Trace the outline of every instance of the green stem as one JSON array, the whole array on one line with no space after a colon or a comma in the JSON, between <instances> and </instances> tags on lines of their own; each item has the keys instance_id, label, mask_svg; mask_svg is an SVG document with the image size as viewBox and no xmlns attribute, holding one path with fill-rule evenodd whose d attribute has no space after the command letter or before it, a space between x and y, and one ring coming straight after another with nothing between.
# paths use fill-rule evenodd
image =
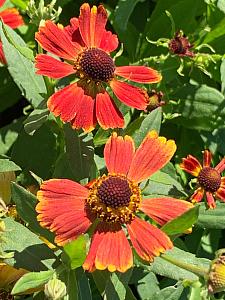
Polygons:
<instances>
[{"instance_id":1,"label":"green stem","mask_svg":"<svg viewBox=\"0 0 225 300\"><path fill-rule=\"evenodd\" d=\"M164 254L160 257L167 261L181 268L191 272L199 276L204 277L208 274L208 269L203 267L201 267L194 265L181 261L178 260L166 254Z\"/></svg>"}]
</instances>

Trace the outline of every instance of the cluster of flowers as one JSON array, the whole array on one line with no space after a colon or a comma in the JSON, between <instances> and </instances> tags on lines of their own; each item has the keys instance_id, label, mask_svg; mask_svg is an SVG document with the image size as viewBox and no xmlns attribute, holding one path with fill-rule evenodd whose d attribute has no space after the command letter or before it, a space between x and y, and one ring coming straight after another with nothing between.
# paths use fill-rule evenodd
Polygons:
<instances>
[{"instance_id":1,"label":"cluster of flowers","mask_svg":"<svg viewBox=\"0 0 225 300\"><path fill-rule=\"evenodd\" d=\"M173 246L172 241L163 231L138 216L139 212L144 213L161 226L184 213L194 205L190 202L169 197L143 199L140 183L145 180L168 163L176 151L175 142L159 136L155 131L150 131L136 150L134 142L130 136L121 137L114 132L106 143L104 150L104 156L108 174L104 174L84 186L68 179L53 179L43 182L37 194L39 202L36 208L40 224L56 234L55 243L62 246L88 231L90 227L94 226L90 248L83 266L84 270L93 271L94 269L124 272L133 266L133 257L130 242L137 253L143 260L150 262L157 256ZM49 53L36 55L36 63L37 73L52 78L58 79L74 74L75 81L52 95L48 100L47 104L50 111L64 122L70 122L74 129L82 129L87 132L93 130L97 123L104 129L115 128L121 128L125 125L123 116L115 104L111 91L120 101L129 106L141 110L146 110L149 104L150 96L144 88L128 83L127 81L146 84L159 82L162 76L154 69L144 66L116 66L110 55L118 46L117 36L106 30L107 13L102 5L90 8L89 4L85 3L80 7L80 14L78 18L72 18L68 26L57 25L49 20L42 25L36 35L36 41ZM215 208L214 195L225 202L225 178L220 176L225 167L225 158L214 169L210 166L212 158L211 154L207 149L204 153L203 167L197 159L190 155L182 161L181 168L196 177L199 185L192 198L192 202L198 202L202 200L205 191L209 208ZM190 50L191 46L185 37L178 33L168 46L175 54L193 56ZM1 11L0 16L5 23L15 28L24 22L15 9ZM1 61L6 63L1 46L0 53ZM15 19L6 17L14 15ZM0 6L5 1L0 0Z\"/></svg>"}]
</instances>

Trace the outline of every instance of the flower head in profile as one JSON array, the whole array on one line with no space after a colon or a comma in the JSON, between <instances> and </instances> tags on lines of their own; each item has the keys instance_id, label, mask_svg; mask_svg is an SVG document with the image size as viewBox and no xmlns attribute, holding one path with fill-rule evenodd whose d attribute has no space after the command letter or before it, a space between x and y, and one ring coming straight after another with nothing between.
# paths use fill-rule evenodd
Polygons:
<instances>
[{"instance_id":1,"label":"flower head in profile","mask_svg":"<svg viewBox=\"0 0 225 300\"><path fill-rule=\"evenodd\" d=\"M169 49L173 54L177 54L179 56L186 56L193 57L194 55L194 53L189 50L194 46L189 42L189 41L187 37L184 35L182 31L177 31L174 37L169 42L168 47L169 45Z\"/></svg>"},{"instance_id":2,"label":"flower head in profile","mask_svg":"<svg viewBox=\"0 0 225 300\"><path fill-rule=\"evenodd\" d=\"M1 20L7 25L14 29L24 24L22 17L16 8L7 8L7 9L0 11L0 20ZM0 43L0 63L5 64L7 63L5 57L3 50L1 40ZM2 7L5 2L5 0L0 0L0 7Z\"/></svg>"},{"instance_id":3,"label":"flower head in profile","mask_svg":"<svg viewBox=\"0 0 225 300\"><path fill-rule=\"evenodd\" d=\"M203 198L204 194L206 194L206 198L208 207L214 209L216 205L214 198L214 196L225 202L225 177L222 177L221 174L225 168L225 158L221 160L221 162L215 167L211 167L212 155L208 149L203 152L203 165L201 165L199 161L194 157L192 155L188 155L187 158L183 158L180 167L185 171L198 178L197 179L198 186L191 198L193 203L200 202Z\"/></svg>"},{"instance_id":4,"label":"flower head in profile","mask_svg":"<svg viewBox=\"0 0 225 300\"><path fill-rule=\"evenodd\" d=\"M173 246L169 237L161 230L138 216L139 211L143 212L157 223L162 225L189 210L193 205L189 202L169 197L143 199L139 184L168 163L177 148L174 141L158 136L155 131L150 131L136 151L135 152L134 140L129 136L121 137L114 132L107 142L104 149L104 156L108 173L90 182L87 186L83 186L73 181L64 179L52 179L43 182L37 195L39 202L36 208L39 223L56 234L55 242L62 246L88 231L90 225L95 226L89 251L83 266L84 270L93 271L94 269L124 272L133 266L133 258L131 244L141 259L151 263L154 258Z\"/></svg>"},{"instance_id":5,"label":"flower head in profile","mask_svg":"<svg viewBox=\"0 0 225 300\"><path fill-rule=\"evenodd\" d=\"M225 256L224 249L221 249L216 252L218 252L215 259L212 261L208 276L208 280L207 284L209 293L217 293L223 291L225 291Z\"/></svg>"},{"instance_id":6,"label":"flower head in profile","mask_svg":"<svg viewBox=\"0 0 225 300\"><path fill-rule=\"evenodd\" d=\"M60 116L61 120L65 122L71 122L73 128L82 128L86 131L92 131L98 122L103 129L121 127L125 126L123 116L116 106L112 98L105 88L109 87L120 101L131 107L141 110L145 110L148 104L148 95L145 89L131 85L125 81L129 80L140 83L158 83L161 79L161 75L153 69L143 66L130 66L116 67L110 53L118 47L118 40L116 35L105 29L107 18L107 13L102 5L90 7L86 2L81 6L79 17L70 19L70 25L64 28L60 25L56 25L51 21L46 21L44 26L40 27L39 31L36 35L36 39L43 48L62 59L62 61L46 54L39 54L36 58L36 63L37 73L43 75L53 78L62 78L74 73L79 80L58 91L49 98L47 104L50 111L56 116Z\"/></svg>"}]
</instances>

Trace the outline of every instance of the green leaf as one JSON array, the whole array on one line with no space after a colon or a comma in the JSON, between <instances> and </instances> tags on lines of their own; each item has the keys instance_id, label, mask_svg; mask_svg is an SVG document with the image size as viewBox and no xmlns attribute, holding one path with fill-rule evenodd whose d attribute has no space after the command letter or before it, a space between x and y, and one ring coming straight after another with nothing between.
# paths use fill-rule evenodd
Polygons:
<instances>
[{"instance_id":1,"label":"green leaf","mask_svg":"<svg viewBox=\"0 0 225 300\"><path fill-rule=\"evenodd\" d=\"M75 270L76 274L77 282L78 286L79 300L92 300L92 292L90 288L89 278L88 277L84 271L83 268L79 268Z\"/></svg>"},{"instance_id":2,"label":"green leaf","mask_svg":"<svg viewBox=\"0 0 225 300\"><path fill-rule=\"evenodd\" d=\"M22 127L22 118L4 127L0 128L0 155L6 154L12 146L16 140L20 131Z\"/></svg>"},{"instance_id":3,"label":"green leaf","mask_svg":"<svg viewBox=\"0 0 225 300\"><path fill-rule=\"evenodd\" d=\"M8 264L18 268L23 268L30 271L39 271L43 270L52 269L52 265L55 263L56 257L53 251L45 244L40 240L38 236L33 233L27 228L21 224L15 221L11 218L4 219L6 227L6 231L4 234L5 241L2 246L4 252L9 252L14 251L14 257L4 261Z\"/></svg>"},{"instance_id":4,"label":"green leaf","mask_svg":"<svg viewBox=\"0 0 225 300\"><path fill-rule=\"evenodd\" d=\"M223 59L220 67L221 79L222 84L221 87L221 91L223 94L224 96L225 94L225 59Z\"/></svg>"},{"instance_id":5,"label":"green leaf","mask_svg":"<svg viewBox=\"0 0 225 300\"><path fill-rule=\"evenodd\" d=\"M37 204L37 200L35 196L22 187L15 183L12 183L12 198L16 205L16 208L18 213L21 218L29 227L32 231L39 235L44 237L53 243L54 239L54 235L49 231L40 226L39 222L37 220L37 213L35 209L35 208Z\"/></svg>"},{"instance_id":6,"label":"green leaf","mask_svg":"<svg viewBox=\"0 0 225 300\"><path fill-rule=\"evenodd\" d=\"M201 227L211 229L209 228L221 229L225 229L225 203L221 203L217 202L217 207L214 209L206 209L204 204L201 204L200 207L200 211L198 219L197 225Z\"/></svg>"},{"instance_id":7,"label":"green leaf","mask_svg":"<svg viewBox=\"0 0 225 300\"><path fill-rule=\"evenodd\" d=\"M35 132L37 130L43 125L48 118L49 112L50 111L46 108L42 109L37 109L39 108L35 109L34 110L28 117L24 122L24 129L27 134L33 135Z\"/></svg>"},{"instance_id":8,"label":"green leaf","mask_svg":"<svg viewBox=\"0 0 225 300\"><path fill-rule=\"evenodd\" d=\"M0 172L16 171L21 170L21 168L12 161L11 161L8 159L0 159Z\"/></svg>"},{"instance_id":9,"label":"green leaf","mask_svg":"<svg viewBox=\"0 0 225 300\"><path fill-rule=\"evenodd\" d=\"M162 114L162 110L160 106L159 108L158 108L154 110L145 117L141 124L140 128L134 133L133 138L135 142L136 146L138 146L140 145L142 141L148 133L148 132L152 130L156 130L159 134L161 124Z\"/></svg>"},{"instance_id":10,"label":"green leaf","mask_svg":"<svg viewBox=\"0 0 225 300\"><path fill-rule=\"evenodd\" d=\"M25 11L29 2L29 0L11 0L12 3L16 6L22 10L23 10Z\"/></svg>"},{"instance_id":11,"label":"green leaf","mask_svg":"<svg viewBox=\"0 0 225 300\"><path fill-rule=\"evenodd\" d=\"M64 247L64 259L67 264L69 264L69 265L71 269L75 269L81 266L82 266L83 263L86 257L86 239L84 235L81 235L75 240L71 242L66 244Z\"/></svg>"},{"instance_id":12,"label":"green leaf","mask_svg":"<svg viewBox=\"0 0 225 300\"><path fill-rule=\"evenodd\" d=\"M26 45L24 41L21 39L19 35L6 25L2 25L0 22L0 34L3 45L3 49L5 54L8 66L8 69L13 79L18 86L21 91L23 96L28 100L29 100L34 107L37 107L44 98L40 95L47 93L44 81L42 76L35 74L35 68L33 62L19 52L18 47L21 48L29 50ZM6 32L12 36L14 41L14 46L10 43L4 32Z\"/></svg>"},{"instance_id":13,"label":"green leaf","mask_svg":"<svg viewBox=\"0 0 225 300\"><path fill-rule=\"evenodd\" d=\"M197 204L196 206L190 209L186 212L180 216L165 224L161 229L162 230L169 235L174 235L185 232L187 230L192 227L193 224L197 221L199 213L199 207Z\"/></svg>"},{"instance_id":14,"label":"green leaf","mask_svg":"<svg viewBox=\"0 0 225 300\"><path fill-rule=\"evenodd\" d=\"M181 282L177 286L173 286L167 287L161 290L156 293L151 297L150 296L149 300L179 300L182 293L184 289L184 288Z\"/></svg>"},{"instance_id":15,"label":"green leaf","mask_svg":"<svg viewBox=\"0 0 225 300\"><path fill-rule=\"evenodd\" d=\"M78 284L76 276L76 270L70 270L66 269L65 271L60 274L59 275L60 278L66 285L68 297L69 298L65 300L80 300L78 290Z\"/></svg>"},{"instance_id":16,"label":"green leaf","mask_svg":"<svg viewBox=\"0 0 225 300\"><path fill-rule=\"evenodd\" d=\"M159 284L159 283L155 274L151 272L149 272L137 282L137 290L139 295L141 299L151 299L152 296L156 294L155 293L160 291Z\"/></svg>"},{"instance_id":17,"label":"green leaf","mask_svg":"<svg viewBox=\"0 0 225 300\"><path fill-rule=\"evenodd\" d=\"M210 43L216 39L224 35L225 33L225 18L224 18L209 32L208 32L204 39L202 43L205 44Z\"/></svg>"},{"instance_id":18,"label":"green leaf","mask_svg":"<svg viewBox=\"0 0 225 300\"><path fill-rule=\"evenodd\" d=\"M32 272L28 273L24 275L17 281L12 290L12 295L21 294L22 294L31 289L35 289L43 287L51 278L54 273L54 270L49 270L51 271Z\"/></svg>"}]
</instances>

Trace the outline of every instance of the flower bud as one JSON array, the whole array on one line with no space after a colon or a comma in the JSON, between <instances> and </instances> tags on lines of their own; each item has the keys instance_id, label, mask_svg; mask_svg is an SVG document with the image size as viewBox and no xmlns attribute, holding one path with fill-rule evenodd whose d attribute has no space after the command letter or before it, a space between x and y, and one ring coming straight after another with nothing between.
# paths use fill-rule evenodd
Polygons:
<instances>
[{"instance_id":1,"label":"flower bud","mask_svg":"<svg viewBox=\"0 0 225 300\"><path fill-rule=\"evenodd\" d=\"M162 101L163 95L164 94L160 91L161 92L157 92L154 90L150 91L152 92L148 92L149 99L148 100L149 102L147 107L147 111L151 112L153 110L163 105L165 105L165 101Z\"/></svg>"},{"instance_id":2,"label":"flower bud","mask_svg":"<svg viewBox=\"0 0 225 300\"><path fill-rule=\"evenodd\" d=\"M9 171L7 172L0 172L0 199L1 199L6 203L4 204L9 204L11 197L11 181L14 181L16 179L15 172L13 171Z\"/></svg>"},{"instance_id":3,"label":"flower bud","mask_svg":"<svg viewBox=\"0 0 225 300\"><path fill-rule=\"evenodd\" d=\"M214 260L212 262L208 277L208 289L209 293L215 293L220 292L225 290L225 255L223 254L219 256Z\"/></svg>"},{"instance_id":4,"label":"flower bud","mask_svg":"<svg viewBox=\"0 0 225 300\"><path fill-rule=\"evenodd\" d=\"M169 49L173 54L177 54L179 56L186 56L193 57L195 54L189 50L189 49L193 47L193 45L189 42L188 38L184 35L182 31L177 31L173 39L170 40L168 44Z\"/></svg>"},{"instance_id":5,"label":"flower bud","mask_svg":"<svg viewBox=\"0 0 225 300\"><path fill-rule=\"evenodd\" d=\"M65 297L67 293L66 289L66 285L60 280L56 278L54 278L50 280L49 281L45 286L44 292L47 298L51 300L62 300L64 296Z\"/></svg>"}]
</instances>

